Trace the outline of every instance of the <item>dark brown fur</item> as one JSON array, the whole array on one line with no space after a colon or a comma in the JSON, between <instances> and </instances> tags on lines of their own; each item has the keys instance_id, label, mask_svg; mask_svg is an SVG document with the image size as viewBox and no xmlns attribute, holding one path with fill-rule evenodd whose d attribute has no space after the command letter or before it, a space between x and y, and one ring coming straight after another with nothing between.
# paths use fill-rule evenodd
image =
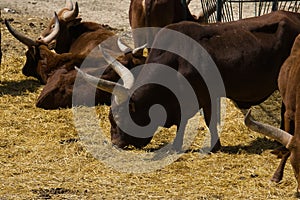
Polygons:
<instances>
[{"instance_id":1,"label":"dark brown fur","mask_svg":"<svg viewBox=\"0 0 300 200\"><path fill-rule=\"evenodd\" d=\"M129 19L130 25L133 30L136 29L146 27L163 27L170 24L186 20L191 21L198 21L198 19L191 14L187 6L182 5L181 0L144 0L146 1L138 0L131 0L129 11ZM148 35L140 34L133 32L134 36L135 46L140 46L146 43L151 47L152 39L155 33L149 30ZM142 4L145 2L145 5Z\"/></svg>"},{"instance_id":2,"label":"dark brown fur","mask_svg":"<svg viewBox=\"0 0 300 200\"><path fill-rule=\"evenodd\" d=\"M174 30L184 34L193 39L203 46L213 59L219 70L224 82L227 97L235 101L238 106L242 108L248 108L253 105L259 104L269 97L278 87L277 80L280 69L283 63L290 53L295 38L300 32L300 14L282 11L277 11L266 15L233 22L216 24L202 25L192 22L182 22L175 24L168 25L166 28ZM161 42L165 41L165 31L163 28L156 36L153 46L146 63L159 63L170 67L178 71L186 77L194 89L197 95L199 105L203 108L206 124L215 123L210 121L212 115L217 114L211 112L212 102L205 84L202 78L193 67L189 63L179 56L166 51L154 48L155 45L159 46ZM187 120L194 115L197 111L185 106L184 114L177 109L178 103L166 92L162 93L156 92L162 90L157 86L151 86L135 90L130 100L130 104L136 104L135 109L131 116L142 124L146 124L149 120L144 108L149 108L153 104L161 104L166 106L168 117L166 124L161 124L162 126L177 125ZM130 144L140 147L146 145L149 139L134 138L123 132L116 126L113 118L111 117L112 130L111 132L114 144L123 147ZM148 80L155 79L159 71L144 67L137 80ZM174 143L177 148L181 148L183 133L178 132ZM216 128L217 124L210 124L213 139L218 139ZM180 48L191 51L190 47L181 44ZM221 143L217 143L214 150L219 149ZM119 110L119 107L112 106L112 110ZM176 46L176 42L168 44ZM178 80L178 87L180 87L180 80ZM190 52L194 54L197 52Z\"/></svg>"}]
</instances>

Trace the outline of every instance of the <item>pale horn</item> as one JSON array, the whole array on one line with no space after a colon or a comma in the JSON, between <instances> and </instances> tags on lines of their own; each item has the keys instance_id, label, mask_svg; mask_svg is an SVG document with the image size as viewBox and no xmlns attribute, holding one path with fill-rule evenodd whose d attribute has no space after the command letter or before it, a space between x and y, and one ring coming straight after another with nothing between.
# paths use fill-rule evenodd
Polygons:
<instances>
[{"instance_id":1,"label":"pale horn","mask_svg":"<svg viewBox=\"0 0 300 200\"><path fill-rule=\"evenodd\" d=\"M276 140L288 148L291 140L293 136L286 132L278 128L265 124L258 122L253 119L251 115L251 110L249 110L246 115L245 118L245 125L252 130L263 134L267 136Z\"/></svg>"},{"instance_id":2,"label":"pale horn","mask_svg":"<svg viewBox=\"0 0 300 200\"><path fill-rule=\"evenodd\" d=\"M71 11L72 9L73 11L73 2L70 0L66 0L65 8Z\"/></svg>"},{"instance_id":3,"label":"pale horn","mask_svg":"<svg viewBox=\"0 0 300 200\"><path fill-rule=\"evenodd\" d=\"M132 49L123 43L122 42L120 38L118 38L117 43L120 50L125 54L130 53L128 52L132 52Z\"/></svg>"},{"instance_id":4,"label":"pale horn","mask_svg":"<svg viewBox=\"0 0 300 200\"><path fill-rule=\"evenodd\" d=\"M107 53L105 51L101 46L100 44L99 46L100 50L104 58L108 64L110 64L114 71L120 76L124 83L124 87L128 89L130 89L133 85L134 81L134 77L132 73L131 73L129 69L128 69L124 66L118 61Z\"/></svg>"},{"instance_id":5,"label":"pale horn","mask_svg":"<svg viewBox=\"0 0 300 200\"><path fill-rule=\"evenodd\" d=\"M78 16L79 12L79 9L77 1L75 4L75 8L69 11L66 10L63 14L63 18L65 21L69 21L74 19Z\"/></svg>"},{"instance_id":6,"label":"pale horn","mask_svg":"<svg viewBox=\"0 0 300 200\"><path fill-rule=\"evenodd\" d=\"M59 26L59 21L56 11L54 14L55 18L54 16L55 21L54 23L54 27L51 33L47 36L41 39L42 42L43 40L43 42L48 44L49 43L54 39L56 38L58 34L60 29Z\"/></svg>"},{"instance_id":7,"label":"pale horn","mask_svg":"<svg viewBox=\"0 0 300 200\"><path fill-rule=\"evenodd\" d=\"M92 76L86 73L79 69L80 68L75 67L75 68L80 76L86 81L93 86L99 89L115 95L117 104L121 104L121 103L126 101L129 97L129 94L128 89L121 85L117 83L103 79Z\"/></svg>"}]
</instances>

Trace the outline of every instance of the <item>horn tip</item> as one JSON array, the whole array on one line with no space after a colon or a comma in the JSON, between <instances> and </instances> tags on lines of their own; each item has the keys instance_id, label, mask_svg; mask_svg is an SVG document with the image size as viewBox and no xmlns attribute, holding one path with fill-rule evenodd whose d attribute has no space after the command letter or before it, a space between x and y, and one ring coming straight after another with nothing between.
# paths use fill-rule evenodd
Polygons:
<instances>
[{"instance_id":1,"label":"horn tip","mask_svg":"<svg viewBox=\"0 0 300 200\"><path fill-rule=\"evenodd\" d=\"M251 114L251 110L250 108L247 112L246 117L245 115L244 121L245 125L249 125L252 117Z\"/></svg>"},{"instance_id":2,"label":"horn tip","mask_svg":"<svg viewBox=\"0 0 300 200\"><path fill-rule=\"evenodd\" d=\"M9 20L6 18L5 17L4 21L7 27L8 26L11 24L9 24Z\"/></svg>"}]
</instances>

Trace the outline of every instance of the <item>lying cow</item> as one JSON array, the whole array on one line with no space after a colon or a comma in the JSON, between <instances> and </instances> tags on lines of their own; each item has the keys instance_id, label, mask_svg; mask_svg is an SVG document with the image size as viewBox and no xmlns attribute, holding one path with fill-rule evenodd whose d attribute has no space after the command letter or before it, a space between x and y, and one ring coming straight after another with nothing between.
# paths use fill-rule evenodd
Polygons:
<instances>
[{"instance_id":1,"label":"lying cow","mask_svg":"<svg viewBox=\"0 0 300 200\"><path fill-rule=\"evenodd\" d=\"M260 103L269 97L277 88L277 78L281 66L290 53L295 38L300 32L300 14L296 13L281 11L277 11L263 16L245 19L239 21L217 24L206 25L190 22L183 22L167 26L167 28L186 35L193 39L203 46L213 59L218 68L223 79L227 97L231 99L241 108L247 108ZM190 104L182 110L179 110L178 100L174 99L174 95L171 94L159 85L148 85L134 89L139 85L139 81L147 80L150 82L160 77L160 69L148 67L144 67L138 76L132 87L120 89L122 86L117 84L121 92L116 93L118 101L112 104L110 115L111 129L111 137L113 144L122 148L130 144L141 148L150 142L153 132L149 133L147 138L142 138L131 136L120 128L126 125L130 119L122 118L123 113L127 110L125 106L129 103L129 112L133 120L140 126L146 126L150 121L148 108L155 104L164 105L167 116L166 123L157 125L168 127L171 125L181 125L178 130L176 137L173 144L176 149L181 149L183 138L183 128L188 119L193 116L198 110L194 109L194 105ZM216 122L211 120L211 116L217 114L211 112L212 105L216 100L210 99L210 95L203 79L188 61L179 56L163 50L153 48L161 43L165 45L177 45L177 48L184 49L194 55L198 52L193 52L190 46L177 40L168 43L168 36L164 36L168 29L162 29L156 37L146 64L157 63L168 66L173 69L181 73L189 82L195 91L199 105L203 108L206 124L209 125L212 136L212 146L215 145L213 151L220 149L220 144L217 133ZM183 93L186 88L181 88L183 83L179 76L170 77L177 81L176 85ZM105 90L104 85L98 84L99 89ZM85 78L85 74L81 73Z\"/></svg>"},{"instance_id":2,"label":"lying cow","mask_svg":"<svg viewBox=\"0 0 300 200\"><path fill-rule=\"evenodd\" d=\"M90 52L99 44L109 38L114 36L113 32L107 29L107 27L93 22L82 22L73 24L73 20L67 25L60 28L60 24L62 24L58 16L55 16L55 24L47 36L42 37L35 41L14 30L6 19L5 23L8 29L13 36L28 47L28 51L26 53L26 62L22 70L23 74L27 76L32 76L40 80L41 83L47 84L38 99L37 106L46 109L54 109L68 107L72 107L72 89L76 74L71 70L74 70L74 66L80 66ZM126 48L123 56L119 58L127 67L131 68L137 64L144 63L145 59L139 51L134 54ZM97 91L97 99L96 104L110 104L110 95L101 91ZM118 75L110 70L104 73L104 78L111 80L117 80ZM49 46L54 40L56 44L54 50L64 52L59 54L50 51ZM64 47L68 47L64 49L58 44L66 42ZM82 91L88 91L88 89L83 87ZM85 100L83 98L80 102L83 104ZM88 83L84 85L88 88ZM77 19L73 14L73 18ZM61 33L62 31L65 35Z\"/></svg>"},{"instance_id":3,"label":"lying cow","mask_svg":"<svg viewBox=\"0 0 300 200\"><path fill-rule=\"evenodd\" d=\"M299 85L300 79L300 62L299 58L300 54L300 34L295 40L291 53L291 54L282 66L279 74L278 83L280 94L282 95L283 103L286 109L283 120L284 122L284 131L280 129L254 121L250 114L250 110L245 118L245 124L251 129L275 139L284 145L289 151L283 156L280 177L277 177L279 182L282 178L284 166L289 156L291 161L295 176L298 183L297 192L299 197L300 191L300 144L298 138L300 135L299 129L300 111L298 105L300 105L299 99L300 95Z\"/></svg>"}]
</instances>

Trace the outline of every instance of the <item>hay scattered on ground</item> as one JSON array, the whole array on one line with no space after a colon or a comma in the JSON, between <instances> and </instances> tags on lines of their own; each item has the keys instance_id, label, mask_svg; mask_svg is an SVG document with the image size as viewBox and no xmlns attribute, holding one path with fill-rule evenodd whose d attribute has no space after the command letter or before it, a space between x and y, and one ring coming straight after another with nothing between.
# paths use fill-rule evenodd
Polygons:
<instances>
[{"instance_id":1,"label":"hay scattered on ground","mask_svg":"<svg viewBox=\"0 0 300 200\"><path fill-rule=\"evenodd\" d=\"M243 125L243 114L228 100L224 126L221 135L221 141L224 146L221 152L203 156L199 153L205 132L205 128L199 128L197 137L190 148L177 160L164 168L148 173L129 173L116 171L113 167L95 158L91 152L87 151L85 141L81 140L74 123L73 109L66 109L47 111L35 107L35 102L43 86L34 79L26 77L21 74L21 69L24 62L24 47L12 38L1 25L3 36L2 47L4 51L3 62L0 69L0 106L1 110L0 127L0 199L162 199L285 199L292 199L296 188L296 183L289 162L286 166L284 181L278 184L268 182L280 161L269 152L277 146L273 141L266 138L259 134L250 131ZM266 103L253 109L253 114L256 119L278 126L280 99L277 92ZM150 152L158 149L168 142L173 140L175 127L169 130L161 129L150 145L142 150L133 149L128 151L138 154ZM40 29L41 18L31 22L36 26L30 29L27 17L13 15L15 25L21 22L23 30L36 37L34 30ZM95 109L105 134L109 142L109 123L107 118L108 106L100 106ZM127 157L121 158L126 161Z\"/></svg>"}]
</instances>

